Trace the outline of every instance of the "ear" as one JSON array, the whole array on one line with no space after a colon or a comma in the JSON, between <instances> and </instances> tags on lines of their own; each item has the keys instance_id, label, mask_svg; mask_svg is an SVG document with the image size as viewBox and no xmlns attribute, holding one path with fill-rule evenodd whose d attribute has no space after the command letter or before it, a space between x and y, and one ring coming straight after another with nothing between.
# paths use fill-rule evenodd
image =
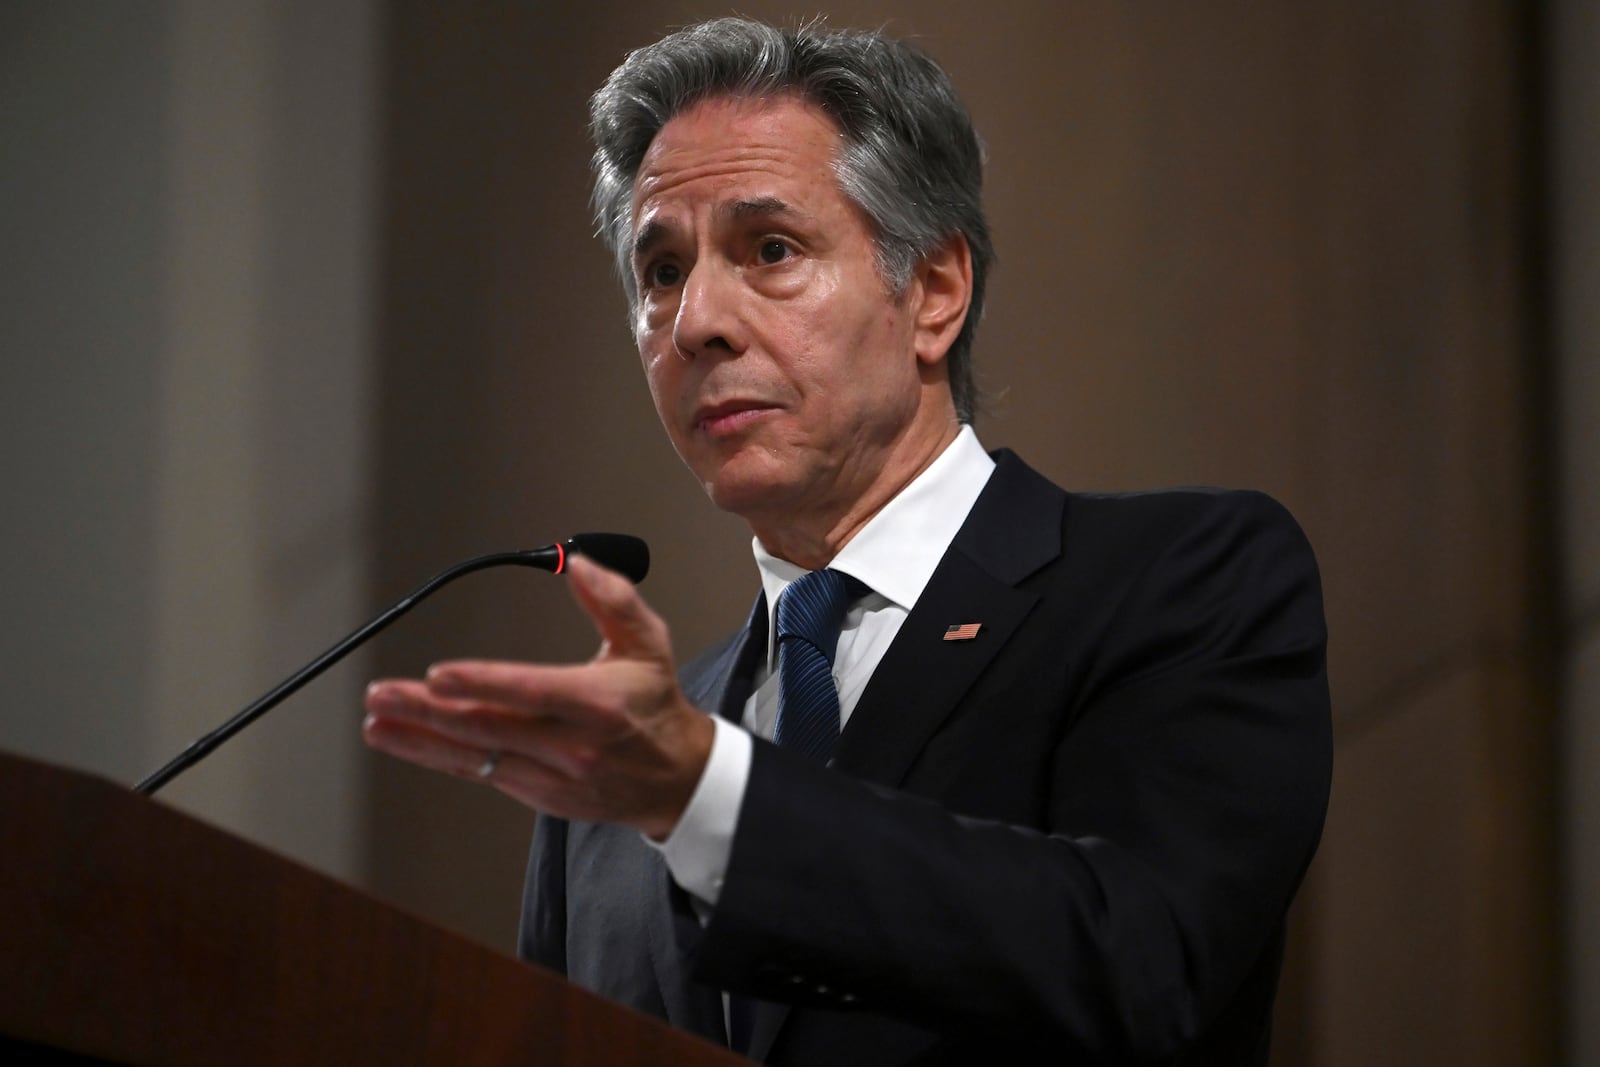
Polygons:
<instances>
[{"instance_id":1,"label":"ear","mask_svg":"<svg viewBox=\"0 0 1600 1067\"><path fill-rule=\"evenodd\" d=\"M957 233L919 262L913 275L915 349L919 362L930 366L941 362L962 329L971 301L973 281L970 249L965 238Z\"/></svg>"}]
</instances>

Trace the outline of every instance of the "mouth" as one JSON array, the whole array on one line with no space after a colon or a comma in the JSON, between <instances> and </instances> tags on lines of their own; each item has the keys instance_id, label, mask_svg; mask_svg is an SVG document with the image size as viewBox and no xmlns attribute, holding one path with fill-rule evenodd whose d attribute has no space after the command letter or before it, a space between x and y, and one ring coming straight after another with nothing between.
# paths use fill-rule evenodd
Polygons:
<instances>
[{"instance_id":1,"label":"mouth","mask_svg":"<svg viewBox=\"0 0 1600 1067\"><path fill-rule=\"evenodd\" d=\"M695 411L693 419L694 430L715 438L732 435L740 432L766 415L778 410L774 405L755 400L731 400L700 407Z\"/></svg>"}]
</instances>

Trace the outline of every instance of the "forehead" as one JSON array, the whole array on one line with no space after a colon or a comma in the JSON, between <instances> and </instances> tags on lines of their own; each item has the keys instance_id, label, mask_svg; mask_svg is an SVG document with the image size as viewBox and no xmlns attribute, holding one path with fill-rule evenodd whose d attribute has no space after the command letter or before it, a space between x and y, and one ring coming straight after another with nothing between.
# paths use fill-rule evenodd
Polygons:
<instances>
[{"instance_id":1,"label":"forehead","mask_svg":"<svg viewBox=\"0 0 1600 1067\"><path fill-rule=\"evenodd\" d=\"M842 198L834 168L844 141L836 124L817 106L793 96L766 99L719 97L703 101L675 116L656 134L637 172L632 206L635 232L654 214L683 204L767 195L790 199L800 195L810 200Z\"/></svg>"}]
</instances>

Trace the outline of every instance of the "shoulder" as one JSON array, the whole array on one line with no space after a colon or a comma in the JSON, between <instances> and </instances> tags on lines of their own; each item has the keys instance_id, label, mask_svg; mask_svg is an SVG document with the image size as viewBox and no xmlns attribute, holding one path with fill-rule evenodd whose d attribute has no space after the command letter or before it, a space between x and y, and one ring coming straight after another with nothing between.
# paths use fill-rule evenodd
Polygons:
<instances>
[{"instance_id":1,"label":"shoulder","mask_svg":"<svg viewBox=\"0 0 1600 1067\"><path fill-rule=\"evenodd\" d=\"M994 454L997 462L991 506L982 515L987 523L1022 523L1038 527L1059 525L1059 548L1063 562L1087 565L1103 573L1108 570L1127 575L1163 558L1231 553L1252 547L1290 554L1315 569L1310 543L1289 509L1268 494L1256 490L1193 486L1114 492L1070 491L1054 484L1006 449Z\"/></svg>"},{"instance_id":2,"label":"shoulder","mask_svg":"<svg viewBox=\"0 0 1600 1067\"><path fill-rule=\"evenodd\" d=\"M1009 454L1001 454L997 470L1009 487L1002 493L1035 506L992 509L984 518L991 531L985 538L1012 548L1027 541L1052 543L1048 563L1026 569L1018 585L1038 597L1034 622L1046 629L1069 634L1109 667L1124 668L1118 649L1143 664L1184 658L1206 648L1244 653L1251 648L1324 645L1326 637L1319 570L1309 540L1287 508L1263 491L1199 486L1120 492L1074 492L1058 488ZM1002 559L1001 553L990 550L989 560Z\"/></svg>"},{"instance_id":3,"label":"shoulder","mask_svg":"<svg viewBox=\"0 0 1600 1067\"><path fill-rule=\"evenodd\" d=\"M1282 547L1310 555L1310 545L1298 522L1284 505L1266 493L1254 490L1207 487L1183 487L1118 493L1068 493L1064 517L1064 531L1072 538L1122 542L1132 550L1148 552L1193 551L1209 546L1242 546L1262 541L1279 543Z\"/></svg>"},{"instance_id":4,"label":"shoulder","mask_svg":"<svg viewBox=\"0 0 1600 1067\"><path fill-rule=\"evenodd\" d=\"M1121 530L1120 542L1100 541L1102 558L1121 575L1102 586L1110 594L1104 606L1102 664L1108 680L1157 675L1180 669L1214 669L1226 662L1293 662L1296 676L1322 676L1327 635L1319 571L1310 544L1290 511L1267 494L1253 491L1189 488L1130 494L1093 494L1077 498L1079 519L1084 525L1103 523L1108 530Z\"/></svg>"}]
</instances>

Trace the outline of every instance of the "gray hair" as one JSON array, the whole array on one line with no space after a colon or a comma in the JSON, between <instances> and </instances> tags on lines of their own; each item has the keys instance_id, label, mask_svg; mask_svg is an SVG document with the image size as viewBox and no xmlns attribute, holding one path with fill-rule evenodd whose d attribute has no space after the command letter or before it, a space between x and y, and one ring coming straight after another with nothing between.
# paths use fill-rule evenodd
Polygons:
<instances>
[{"instance_id":1,"label":"gray hair","mask_svg":"<svg viewBox=\"0 0 1600 1067\"><path fill-rule=\"evenodd\" d=\"M839 125L845 141L835 172L842 192L865 212L876 228L877 269L896 300L905 294L916 265L956 234L965 237L972 256L973 287L968 315L946 358L956 412L962 422L971 423L978 405L970 355L993 251L981 202L983 150L966 111L943 69L921 51L876 32L828 29L816 22L786 30L743 18L722 18L691 26L628 55L591 100L591 133L595 144L593 205L598 232L614 256L630 302L637 302L637 288L629 264L632 198L636 173L654 137L671 118L706 98L725 96L767 98L793 93L823 109Z\"/></svg>"}]
</instances>

